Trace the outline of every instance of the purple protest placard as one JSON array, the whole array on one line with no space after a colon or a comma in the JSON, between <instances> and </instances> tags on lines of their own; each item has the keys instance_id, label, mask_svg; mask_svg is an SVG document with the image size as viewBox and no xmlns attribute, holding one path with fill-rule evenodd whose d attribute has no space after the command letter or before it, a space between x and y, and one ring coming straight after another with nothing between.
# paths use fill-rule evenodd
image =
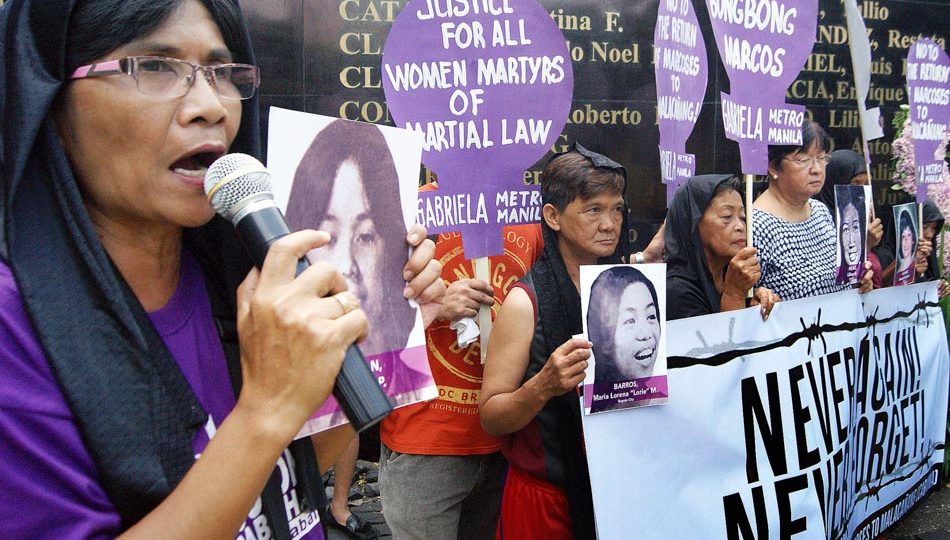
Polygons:
<instances>
[{"instance_id":1,"label":"purple protest placard","mask_svg":"<svg viewBox=\"0 0 950 540\"><path fill-rule=\"evenodd\" d=\"M919 39L909 50L907 60L907 81L917 186L916 199L918 203L923 203L927 196L927 184L942 183L943 177L945 150L942 145L950 120L950 58L936 43L929 39Z\"/></svg>"},{"instance_id":2,"label":"purple protest placard","mask_svg":"<svg viewBox=\"0 0 950 540\"><path fill-rule=\"evenodd\" d=\"M687 179L695 174L695 155L685 153L685 145L696 124L703 102L708 80L708 71L706 49L691 0L660 0L654 39L655 70L660 138L659 146L662 182L667 185L668 205L678 186Z\"/></svg>"},{"instance_id":3,"label":"purple protest placard","mask_svg":"<svg viewBox=\"0 0 950 540\"><path fill-rule=\"evenodd\" d=\"M569 113L573 89L572 66L564 37L548 13L534 0L410 0L392 25L383 54L383 84L389 108L397 124L424 134L423 162L439 177L439 190L419 195L417 220L432 233L461 232L466 259L503 253L502 226L540 221L540 194L537 186L524 186L523 172L545 154L560 134Z\"/></svg>"},{"instance_id":4,"label":"purple protest placard","mask_svg":"<svg viewBox=\"0 0 950 540\"><path fill-rule=\"evenodd\" d=\"M805 107L786 104L785 97L787 88L796 79L813 47L816 35L818 0L706 0L712 26L719 52L730 80L731 93L721 93L723 119L726 137L739 143L742 172L749 174L767 174L767 148L769 144L801 144L801 132L805 117Z\"/></svg>"}]
</instances>

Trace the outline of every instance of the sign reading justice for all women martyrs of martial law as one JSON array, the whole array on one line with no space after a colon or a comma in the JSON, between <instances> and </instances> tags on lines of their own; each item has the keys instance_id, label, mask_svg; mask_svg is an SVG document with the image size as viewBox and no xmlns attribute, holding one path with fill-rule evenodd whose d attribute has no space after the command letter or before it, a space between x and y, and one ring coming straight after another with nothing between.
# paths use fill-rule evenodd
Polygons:
<instances>
[{"instance_id":1,"label":"sign reading justice for all women martyrs of martial law","mask_svg":"<svg viewBox=\"0 0 950 540\"><path fill-rule=\"evenodd\" d=\"M537 186L523 185L523 172L545 154L559 136L567 120L573 91L573 73L565 39L548 12L534 0L409 0L393 24L382 55L383 85L390 111L397 125L424 134L423 163L437 175L440 189L419 195L417 222L424 224L430 233L461 232L466 259L503 253L502 226L540 222L540 194Z\"/></svg>"},{"instance_id":2,"label":"sign reading justice for all women martyrs of martial law","mask_svg":"<svg viewBox=\"0 0 950 540\"><path fill-rule=\"evenodd\" d=\"M940 46L930 39L920 39L908 50L907 65L907 81L914 152L917 189L916 198L918 203L926 201L927 184L942 183L944 170L947 166L945 161L946 149L944 142L947 130L950 125L950 58Z\"/></svg>"},{"instance_id":3,"label":"sign reading justice for all women martyrs of martial law","mask_svg":"<svg viewBox=\"0 0 950 540\"><path fill-rule=\"evenodd\" d=\"M677 187L687 179L695 174L695 155L685 153L685 145L696 124L703 102L708 80L707 58L705 45L691 0L661 0L654 35L654 57L660 139L659 146L662 182L667 185L667 203L671 202Z\"/></svg>"},{"instance_id":4,"label":"sign reading justice for all women martyrs of martial law","mask_svg":"<svg viewBox=\"0 0 950 540\"><path fill-rule=\"evenodd\" d=\"M706 0L710 18L718 49L730 81L730 92L721 94L723 119L726 137L739 143L742 173L766 175L768 144L801 144L801 129L805 120L805 107L785 103L786 90L799 74L814 45L817 28L818 0Z\"/></svg>"}]
</instances>

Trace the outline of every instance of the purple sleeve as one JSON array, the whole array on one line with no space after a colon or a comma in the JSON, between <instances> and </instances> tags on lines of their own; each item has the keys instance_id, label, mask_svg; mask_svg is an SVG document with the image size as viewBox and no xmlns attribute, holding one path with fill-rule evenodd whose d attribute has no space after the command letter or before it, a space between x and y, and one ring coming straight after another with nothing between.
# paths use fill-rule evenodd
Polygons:
<instances>
[{"instance_id":1,"label":"purple sleeve","mask_svg":"<svg viewBox=\"0 0 950 540\"><path fill-rule=\"evenodd\" d=\"M0 374L0 464L0 530L8 538L104 538L117 536L120 525L119 518L99 482L95 466L81 439L75 421L41 348L34 335L9 268L0 261Z\"/></svg>"}]
</instances>

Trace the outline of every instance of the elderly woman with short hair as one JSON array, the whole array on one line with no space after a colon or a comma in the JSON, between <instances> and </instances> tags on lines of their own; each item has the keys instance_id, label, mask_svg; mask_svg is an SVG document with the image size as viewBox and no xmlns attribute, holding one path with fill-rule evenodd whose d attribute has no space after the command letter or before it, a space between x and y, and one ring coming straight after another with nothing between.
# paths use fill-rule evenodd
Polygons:
<instances>
[{"instance_id":1,"label":"elderly woman with short hair","mask_svg":"<svg viewBox=\"0 0 950 540\"><path fill-rule=\"evenodd\" d=\"M803 126L803 145L769 146L769 186L755 202L752 210L753 244L758 251L762 274L758 284L771 290L785 300L795 299L847 290L851 285L836 283L836 244L835 223L827 207L819 201L811 198L820 192L825 182L825 170L830 158L828 153L830 142L824 129L816 123L809 121ZM865 263L865 270L858 286L863 293L872 289L870 263Z\"/></svg>"}]
</instances>

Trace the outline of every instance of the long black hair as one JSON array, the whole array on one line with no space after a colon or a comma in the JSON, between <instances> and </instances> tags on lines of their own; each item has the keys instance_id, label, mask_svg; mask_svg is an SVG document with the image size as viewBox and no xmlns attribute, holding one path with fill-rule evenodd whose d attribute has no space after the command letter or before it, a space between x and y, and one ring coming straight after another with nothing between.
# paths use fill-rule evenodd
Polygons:
<instances>
[{"instance_id":1,"label":"long black hair","mask_svg":"<svg viewBox=\"0 0 950 540\"><path fill-rule=\"evenodd\" d=\"M589 307L587 317L588 336L593 344L593 352L595 359L595 382L613 381L622 379L617 370L618 357L614 340L619 310L619 304L625 290L636 283L643 283L650 292L656 311L660 312L655 285L641 272L632 266L615 266L600 273L591 286Z\"/></svg>"},{"instance_id":2,"label":"long black hair","mask_svg":"<svg viewBox=\"0 0 950 540\"><path fill-rule=\"evenodd\" d=\"M406 227L398 197L392 195L399 192L397 171L389 148L381 131L375 126L344 120L335 120L317 134L301 159L295 174L286 213L289 224L295 228L317 228L326 216L338 171L343 162L352 161L359 170L367 202L367 210L375 223L377 232L382 240L382 261L404 261L408 258L405 241ZM367 288L378 287L384 291L385 304L381 311L386 317L386 321L372 321L378 331L383 332L383 350L367 352L371 354L403 348L414 323L414 310L400 294L405 285L400 272L384 272L383 283L366 283ZM388 220L380 223L380 217Z\"/></svg>"},{"instance_id":3,"label":"long black hair","mask_svg":"<svg viewBox=\"0 0 950 540\"><path fill-rule=\"evenodd\" d=\"M844 226L844 211L848 206L852 206L858 214L858 219L860 226L860 239L866 239L867 218L865 192L863 188L839 190L836 192L839 196L843 194L845 196L837 201L837 210L839 237ZM845 246L841 244L839 256L839 268L845 268L849 266L846 260L845 253ZM866 240L861 243L859 262L866 260L867 256Z\"/></svg>"},{"instance_id":4,"label":"long black hair","mask_svg":"<svg viewBox=\"0 0 950 540\"><path fill-rule=\"evenodd\" d=\"M916 257L913 253L908 257L905 257L902 251L902 238L904 229L908 229L911 233L916 246L918 234L912 217L910 212L906 210L902 210L899 219L899 224L896 236L897 253L902 263L904 259Z\"/></svg>"}]
</instances>

